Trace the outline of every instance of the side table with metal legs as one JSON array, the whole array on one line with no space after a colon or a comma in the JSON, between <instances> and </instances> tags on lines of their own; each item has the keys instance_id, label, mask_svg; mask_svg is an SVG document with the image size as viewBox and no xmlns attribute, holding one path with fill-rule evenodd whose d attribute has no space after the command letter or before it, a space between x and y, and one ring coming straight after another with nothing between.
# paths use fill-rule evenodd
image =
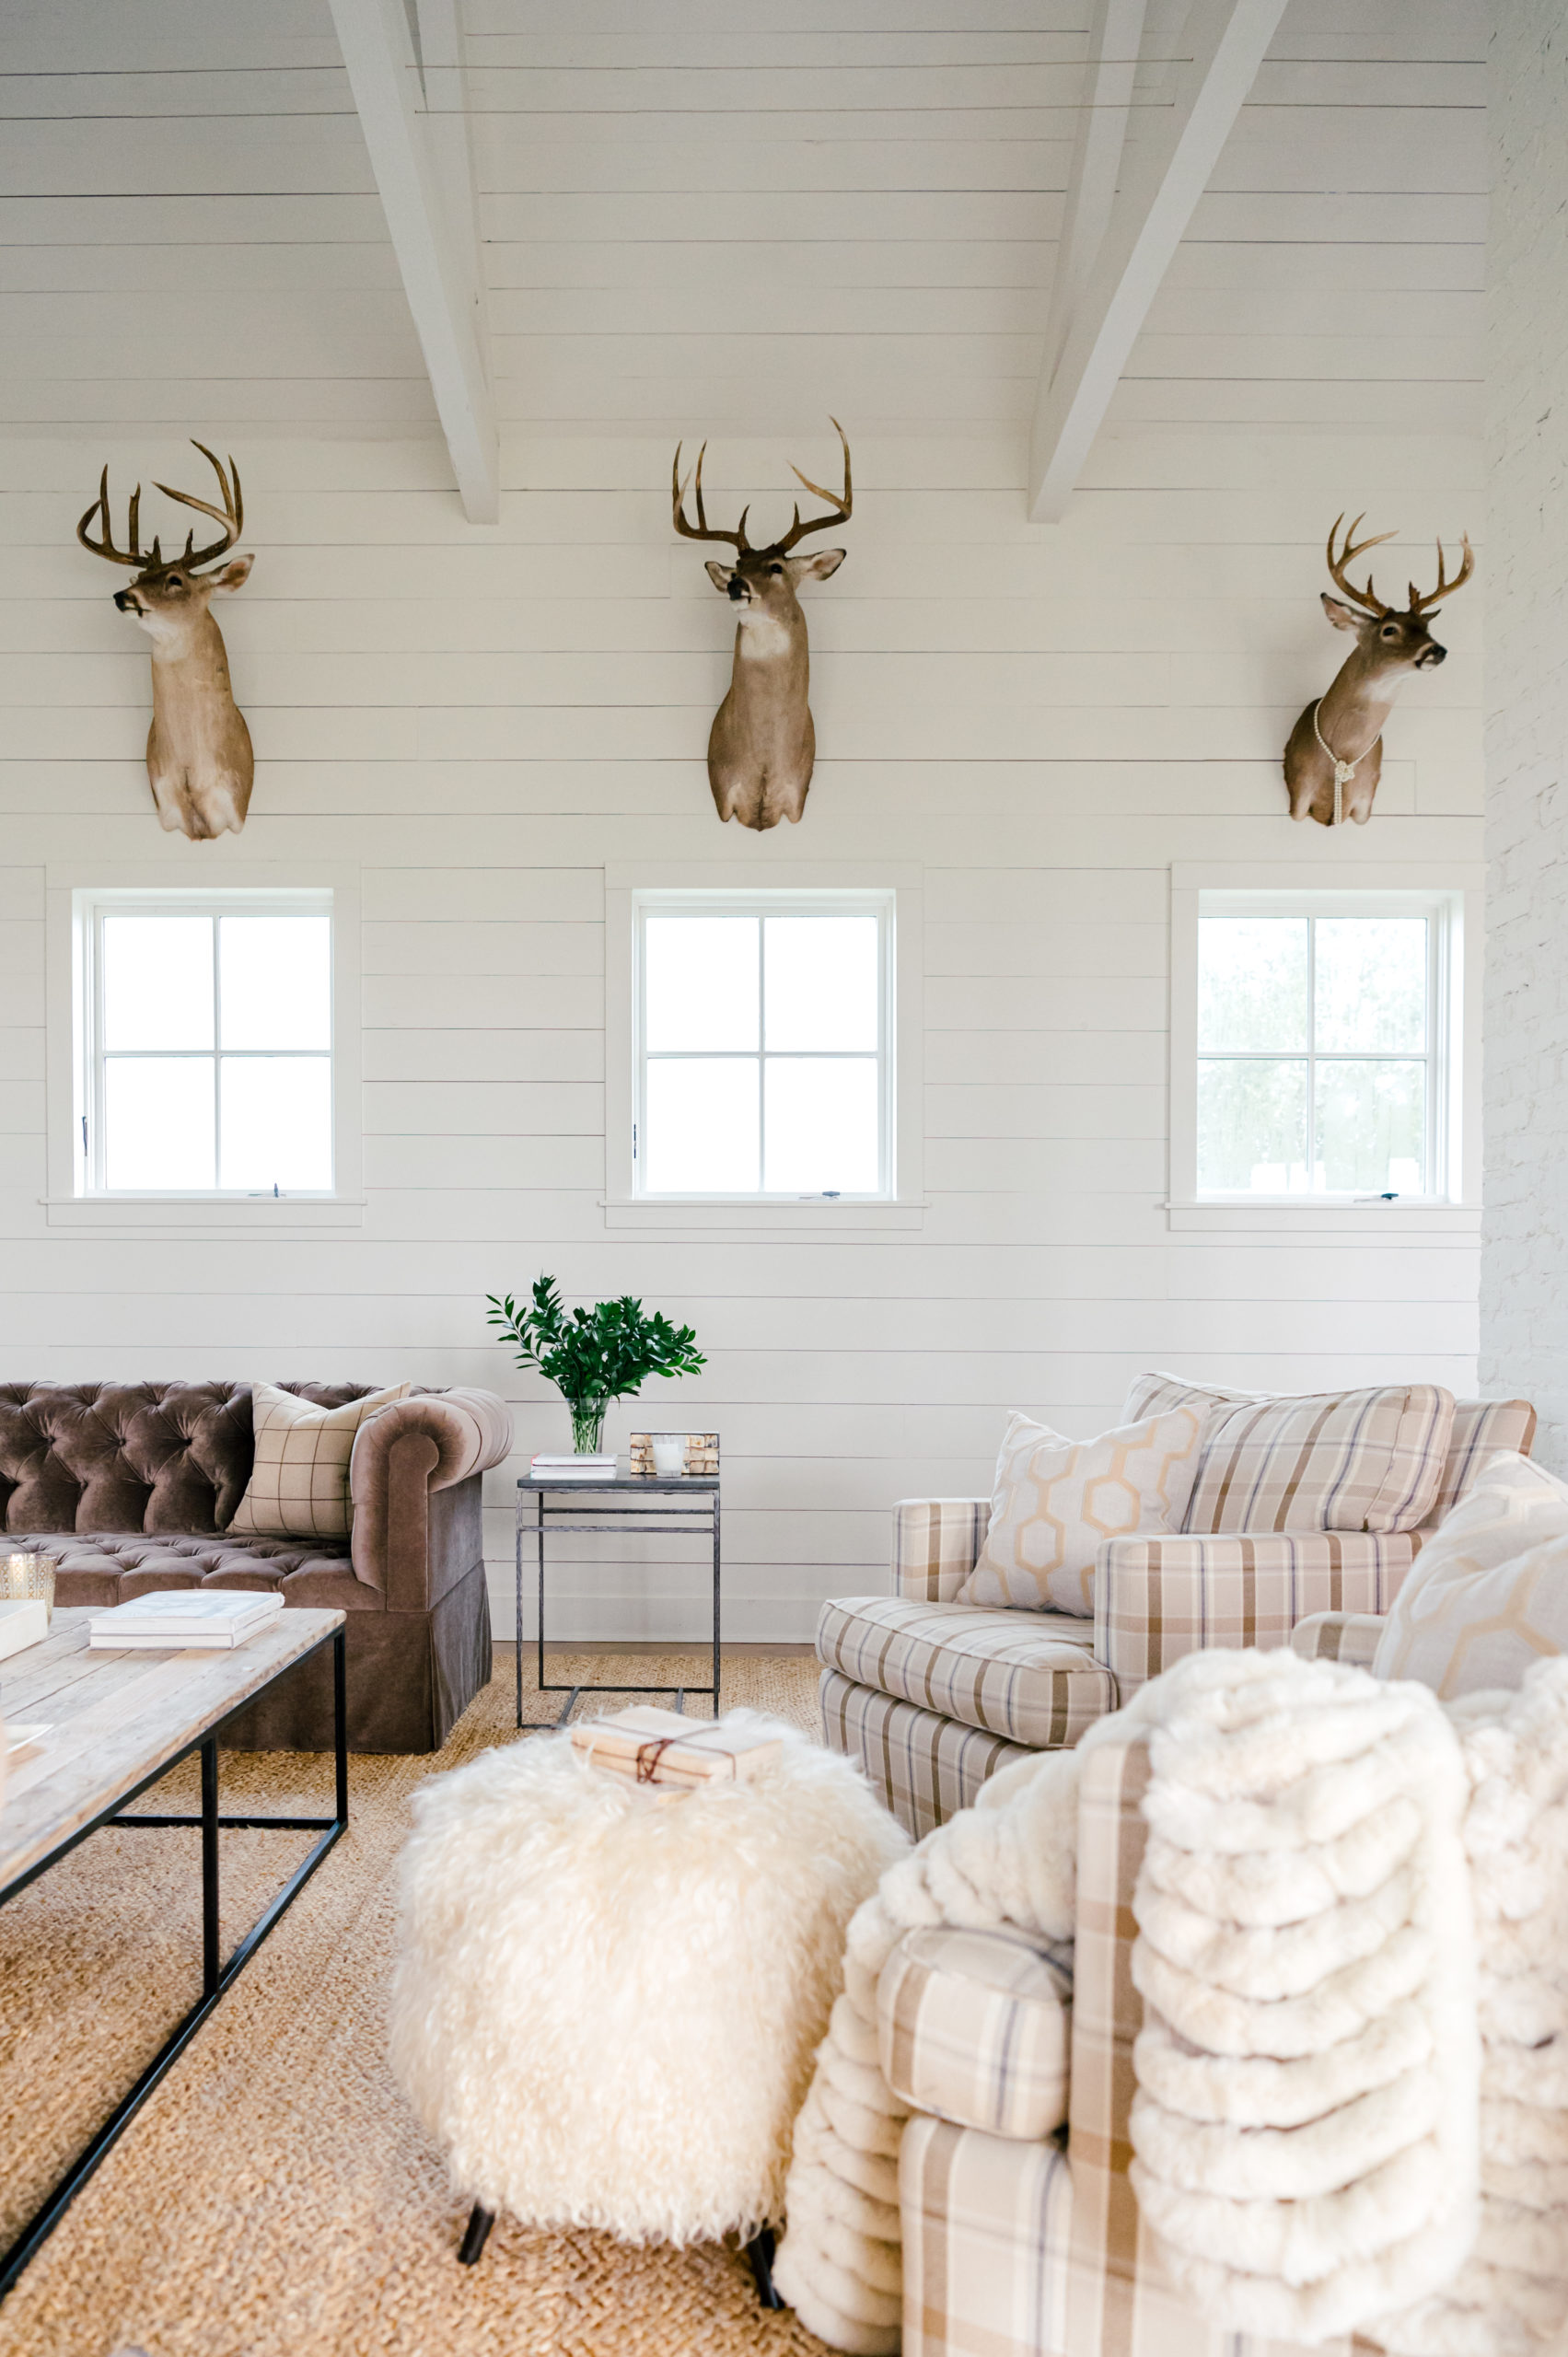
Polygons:
<instances>
[{"instance_id":1,"label":"side table with metal legs","mask_svg":"<svg viewBox=\"0 0 1568 2357\"><path fill-rule=\"evenodd\" d=\"M525 1541L533 1541L537 1566L537 1665L539 1691L567 1696L554 1726L564 1726L582 1694L608 1692L676 1696L675 1709L683 1711L686 1693L711 1695L715 1718L720 1711L721 1554L719 1480L710 1475L645 1476L619 1473L610 1480L520 1479L517 1483L516 1552L517 1673L516 1724L522 1728L521 1638ZM630 1534L642 1529L662 1536L683 1535L711 1538L713 1575L712 1686L679 1687L667 1684L549 1683L546 1678L546 1534L569 1532ZM528 1495L536 1500L533 1516L524 1514Z\"/></svg>"}]
</instances>

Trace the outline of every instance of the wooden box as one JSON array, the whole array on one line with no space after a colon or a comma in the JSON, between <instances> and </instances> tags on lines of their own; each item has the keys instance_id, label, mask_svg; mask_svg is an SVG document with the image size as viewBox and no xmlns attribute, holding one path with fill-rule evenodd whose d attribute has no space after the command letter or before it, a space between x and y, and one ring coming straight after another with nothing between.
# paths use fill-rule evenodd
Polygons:
<instances>
[{"instance_id":1,"label":"wooden box","mask_svg":"<svg viewBox=\"0 0 1568 2357\"><path fill-rule=\"evenodd\" d=\"M715 1434L687 1434L682 1435L685 1451L685 1474L716 1479L719 1472L719 1435ZM651 1434L634 1433L630 1435L630 1472L633 1475L652 1476L654 1471Z\"/></svg>"}]
</instances>

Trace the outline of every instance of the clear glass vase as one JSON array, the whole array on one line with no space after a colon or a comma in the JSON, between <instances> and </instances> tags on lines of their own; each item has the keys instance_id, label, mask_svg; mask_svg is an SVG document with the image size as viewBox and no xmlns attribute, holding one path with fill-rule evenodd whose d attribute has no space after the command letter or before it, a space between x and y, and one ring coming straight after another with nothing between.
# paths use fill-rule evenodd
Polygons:
<instances>
[{"instance_id":1,"label":"clear glass vase","mask_svg":"<svg viewBox=\"0 0 1568 2357\"><path fill-rule=\"evenodd\" d=\"M601 1399L571 1400L567 1402L572 1426L574 1454L597 1454L602 1447L604 1422L609 1401Z\"/></svg>"}]
</instances>

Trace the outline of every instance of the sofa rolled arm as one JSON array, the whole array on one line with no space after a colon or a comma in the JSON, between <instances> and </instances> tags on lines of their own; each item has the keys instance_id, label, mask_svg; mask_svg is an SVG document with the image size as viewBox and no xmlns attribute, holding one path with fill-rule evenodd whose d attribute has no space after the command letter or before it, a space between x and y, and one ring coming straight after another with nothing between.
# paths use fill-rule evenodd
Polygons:
<instances>
[{"instance_id":1,"label":"sofa rolled arm","mask_svg":"<svg viewBox=\"0 0 1568 2357\"><path fill-rule=\"evenodd\" d=\"M1115 1538L1099 1548L1095 1571L1095 1655L1114 1672L1121 1700L1190 1652L1214 1647L1270 1649L1285 1646L1299 1622L1322 1612L1383 1615L1421 1545L1418 1533L1272 1532Z\"/></svg>"},{"instance_id":2,"label":"sofa rolled arm","mask_svg":"<svg viewBox=\"0 0 1568 2357\"><path fill-rule=\"evenodd\" d=\"M900 1597L926 1602L952 1602L974 1567L982 1547L991 1512L990 1500L938 1499L900 1501L895 1506L892 1570L895 1592Z\"/></svg>"},{"instance_id":3,"label":"sofa rolled arm","mask_svg":"<svg viewBox=\"0 0 1568 2357\"><path fill-rule=\"evenodd\" d=\"M389 1609L427 1610L467 1568L479 1531L477 1492L471 1515L432 1512L431 1500L505 1459L512 1446L512 1420L505 1401L483 1390L458 1388L412 1395L379 1410L360 1424L349 1465L353 1510L352 1559L356 1577L382 1592Z\"/></svg>"},{"instance_id":4,"label":"sofa rolled arm","mask_svg":"<svg viewBox=\"0 0 1568 2357\"><path fill-rule=\"evenodd\" d=\"M877 1988L878 2055L884 2077L894 2096L910 2108L1014 2141L1041 2142L1067 2121L1074 1955L1070 1944L1053 1945L1016 1930L942 1925L907 1931L883 1967Z\"/></svg>"},{"instance_id":5,"label":"sofa rolled arm","mask_svg":"<svg viewBox=\"0 0 1568 2357\"><path fill-rule=\"evenodd\" d=\"M1324 1659L1370 1670L1386 1621L1382 1615L1366 1612L1330 1611L1315 1614L1299 1623L1291 1634L1291 1648L1307 1660Z\"/></svg>"}]
</instances>

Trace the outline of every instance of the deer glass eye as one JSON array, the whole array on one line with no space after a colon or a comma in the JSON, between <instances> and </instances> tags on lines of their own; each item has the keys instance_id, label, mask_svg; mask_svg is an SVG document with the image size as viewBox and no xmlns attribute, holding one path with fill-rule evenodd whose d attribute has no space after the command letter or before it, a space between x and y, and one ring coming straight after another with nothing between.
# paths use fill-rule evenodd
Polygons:
<instances>
[{"instance_id":1,"label":"deer glass eye","mask_svg":"<svg viewBox=\"0 0 1568 2357\"><path fill-rule=\"evenodd\" d=\"M1394 625L1386 625L1381 632L1380 636L1385 640L1394 640L1398 635L1398 631Z\"/></svg>"},{"instance_id":2,"label":"deer glass eye","mask_svg":"<svg viewBox=\"0 0 1568 2357\"><path fill-rule=\"evenodd\" d=\"M770 575L775 576L782 576L784 570L783 564L773 563L769 567Z\"/></svg>"}]
</instances>

